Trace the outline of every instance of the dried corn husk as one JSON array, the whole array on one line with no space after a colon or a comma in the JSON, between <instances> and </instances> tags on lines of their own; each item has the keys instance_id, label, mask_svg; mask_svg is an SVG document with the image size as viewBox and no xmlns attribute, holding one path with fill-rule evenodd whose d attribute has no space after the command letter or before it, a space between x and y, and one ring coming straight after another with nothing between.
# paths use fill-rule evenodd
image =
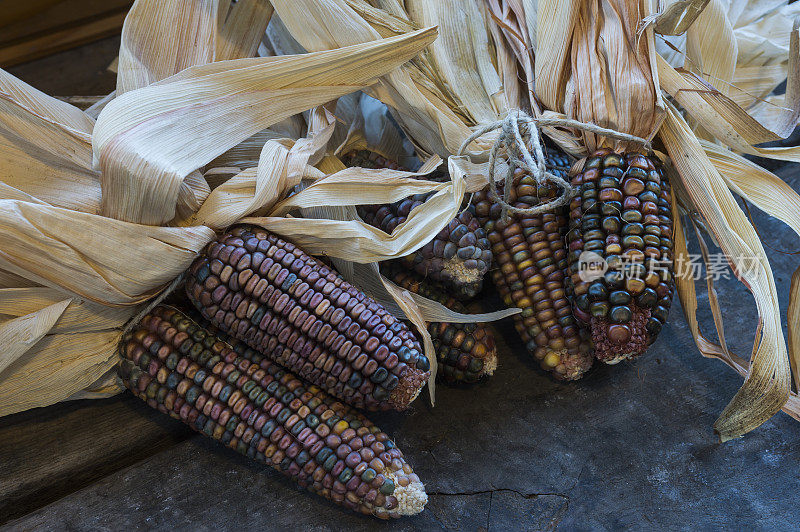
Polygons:
<instances>
[{"instance_id":1,"label":"dried corn husk","mask_svg":"<svg viewBox=\"0 0 800 532\"><path fill-rule=\"evenodd\" d=\"M501 76L497 71L494 42L486 34L486 10L479 1L414 2L403 4L390 0L373 2L338 0L274 0L273 4L276 13L292 36L307 50L326 50L359 42L369 42L378 36L427 25L437 25L442 36L432 51L422 54L365 92L386 103L422 156L435 153L445 157L457 152L460 145L473 132L470 128L487 119L496 119L505 115L509 107L499 81L507 76ZM489 143L475 147L479 150L488 148Z\"/></svg>"},{"instance_id":2,"label":"dried corn husk","mask_svg":"<svg viewBox=\"0 0 800 532\"><path fill-rule=\"evenodd\" d=\"M618 105L635 104L622 114L638 120L640 135L653 126L648 136L658 135L677 171L674 180L689 211L696 213L726 254L734 273L753 294L759 314L756 339L749 363L729 352L724 343L725 332L713 288L709 283L709 298L721 346L709 341L701 335L695 315L697 302L693 280L678 279L678 291L695 340L702 354L722 359L746 377L744 384L714 425L722 440L738 437L758 426L783 407L797 417L796 402L788 401L790 390L790 357L797 368L797 354L788 352L782 329L776 287L767 256L754 229L734 199L731 190L795 228L800 227L800 212L790 207L797 204L797 195L775 176L741 158L736 152L797 161L797 148L761 148L753 145L787 136L797 124L800 108L798 35L784 16L795 9L784 2L760 3L709 1L667 2L660 14L648 13L649 1L552 2L545 0L538 5L537 74L554 67L550 76L536 78L537 93L548 107L571 116L580 116L571 103L577 94L604 94L583 107L597 123L614 125L629 133L637 130L615 119ZM573 57L571 62L563 59L564 50L586 42L585 23L601 24L609 19L587 17L584 13L630 13L629 28L640 28L635 40L629 31L627 44L618 50L609 46L609 37L600 30L597 39L587 42L590 51L596 42L606 55L592 59L593 72L611 72L607 85L602 76L587 83L587 68ZM638 78L634 86L654 86L672 96L682 111L658 102L658 94L641 93L639 102L619 92L621 75ZM686 253L684 227L677 227L676 254ZM787 95L777 98L768 94L788 76ZM649 68L619 70L618 65L648 59ZM745 257L756 259L758 271L752 272L739 263ZM652 22L657 30L679 37L654 36ZM671 45L658 47L667 57L657 54L655 41ZM797 312L796 294L792 293L792 312ZM666 120L652 120L659 112ZM575 25L572 31L563 29L564 25Z\"/></svg>"}]
</instances>

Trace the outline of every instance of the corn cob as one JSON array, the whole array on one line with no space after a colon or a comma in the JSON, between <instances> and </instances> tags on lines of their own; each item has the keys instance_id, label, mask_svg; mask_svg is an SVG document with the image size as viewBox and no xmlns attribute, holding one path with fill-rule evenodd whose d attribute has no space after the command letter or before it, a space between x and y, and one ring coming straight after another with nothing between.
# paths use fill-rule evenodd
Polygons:
<instances>
[{"instance_id":1,"label":"corn cob","mask_svg":"<svg viewBox=\"0 0 800 532\"><path fill-rule=\"evenodd\" d=\"M590 326L596 358L607 363L613 363L642 354L660 331L669 310L673 289L671 197L669 183L661 171L649 158L635 153L621 155L606 149L596 152L586 160L582 172L576 175L572 182L579 192L570 205L570 230L568 234L570 275L568 291L573 297L573 310L576 318ZM588 276L581 268L591 256L582 254L590 251L603 258L608 267L603 275Z\"/></svg>"},{"instance_id":2,"label":"corn cob","mask_svg":"<svg viewBox=\"0 0 800 532\"><path fill-rule=\"evenodd\" d=\"M437 355L438 369L437 375L442 381L450 383L475 383L485 375L492 375L497 366L497 358L493 333L485 323L434 323L429 323L428 330L431 335ZM467 310L462 304L431 283L417 276L394 267L389 267L386 272L396 284L405 289L435 301L454 311L463 313Z\"/></svg>"},{"instance_id":3,"label":"corn cob","mask_svg":"<svg viewBox=\"0 0 800 532\"><path fill-rule=\"evenodd\" d=\"M302 487L356 511L384 518L420 513L427 500L424 488L391 439L361 414L337 401L315 386L308 386L282 368L241 344L232 347L173 308L160 306L149 313L121 342L119 374L126 387L150 405L239 452L270 466L291 478Z\"/></svg>"},{"instance_id":4,"label":"corn cob","mask_svg":"<svg viewBox=\"0 0 800 532\"><path fill-rule=\"evenodd\" d=\"M382 307L340 277L337 273L291 244L259 228L239 226L231 230L209 245L188 271L185 292L206 320L302 377L353 406L370 410L406 409L430 376L429 363L412 332Z\"/></svg>"},{"instance_id":5,"label":"corn cob","mask_svg":"<svg viewBox=\"0 0 800 532\"><path fill-rule=\"evenodd\" d=\"M567 262L564 235L568 220L566 206L537 216L510 214L504 220L501 205L492 201L485 189L475 195L476 212L491 242L496 267L492 271L492 278L506 305L521 308L523 312L515 316L515 326L527 348L539 362L541 367L560 379L573 380L581 377L592 365L591 345L587 335L576 323L564 286ZM517 169L508 203L519 208L530 208L555 197L559 190L547 184L538 185L533 177ZM568 157L549 146L546 153L548 171L566 178L569 165ZM501 196L503 187L498 183Z\"/></svg>"},{"instance_id":6,"label":"corn cob","mask_svg":"<svg viewBox=\"0 0 800 532\"><path fill-rule=\"evenodd\" d=\"M469 299L475 296L482 288L483 279L491 264L491 252L489 243L483 230L475 218L472 211L468 209L461 212L431 241L413 253L399 260L420 274L442 283L459 299ZM366 205L358 206L358 212L364 222L389 233L406 220L411 210L422 204L432 194L419 194L390 205ZM358 166L368 168L381 168L402 169L398 164L372 152L361 150L345 155L342 160L349 166ZM440 173L427 179L441 180L444 176Z\"/></svg>"},{"instance_id":7,"label":"corn cob","mask_svg":"<svg viewBox=\"0 0 800 532\"><path fill-rule=\"evenodd\" d=\"M396 162L383 156L376 152L369 150L355 150L341 156L342 162L348 167L358 167L371 169L384 168L395 170L407 170Z\"/></svg>"}]
</instances>

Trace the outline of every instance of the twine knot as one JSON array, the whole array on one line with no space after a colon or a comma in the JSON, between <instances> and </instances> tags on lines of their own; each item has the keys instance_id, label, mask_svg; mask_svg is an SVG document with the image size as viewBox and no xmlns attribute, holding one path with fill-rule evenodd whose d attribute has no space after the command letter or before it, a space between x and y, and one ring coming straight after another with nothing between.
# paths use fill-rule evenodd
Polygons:
<instances>
[{"instance_id":1,"label":"twine knot","mask_svg":"<svg viewBox=\"0 0 800 532\"><path fill-rule=\"evenodd\" d=\"M502 130L492 147L489 156L489 197L502 206L502 218L506 221L509 213L531 216L550 211L569 202L576 192L570 183L563 178L548 171L538 126L556 126L577 128L601 135L640 144L649 150L651 145L647 140L628 134L571 119L554 117L546 118L538 117L534 118L519 110L511 110L504 119L488 124L478 129L463 142L458 151L459 156L463 154L470 143L487 133L498 129ZM521 169L534 177L538 186L548 182L558 186L562 191L558 197L531 207L523 208L513 206L509 202L515 173L517 169ZM504 187L504 197L500 198L497 189L496 165L498 155L503 149L508 165Z\"/></svg>"}]
</instances>

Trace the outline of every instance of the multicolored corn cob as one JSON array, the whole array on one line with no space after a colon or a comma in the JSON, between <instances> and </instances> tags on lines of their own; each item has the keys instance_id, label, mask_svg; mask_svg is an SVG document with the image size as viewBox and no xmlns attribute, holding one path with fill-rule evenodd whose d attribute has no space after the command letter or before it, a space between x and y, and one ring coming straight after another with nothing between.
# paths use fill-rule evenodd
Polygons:
<instances>
[{"instance_id":1,"label":"multicolored corn cob","mask_svg":"<svg viewBox=\"0 0 800 532\"><path fill-rule=\"evenodd\" d=\"M431 241L413 253L399 260L421 274L442 283L456 297L463 300L473 298L482 288L483 279L491 264L492 257L489 243L484 232L471 210L467 209L461 212ZM389 233L406 220L412 210L423 203L430 195L415 195L390 205L358 205L359 216L367 223ZM403 169L398 165L375 153L363 150L344 155L342 160L349 166L358 166L368 168L380 168Z\"/></svg>"},{"instance_id":2,"label":"multicolored corn cob","mask_svg":"<svg viewBox=\"0 0 800 532\"><path fill-rule=\"evenodd\" d=\"M673 226L670 187L665 175L648 157L634 153L620 155L606 148L596 152L586 160L582 171L573 178L572 183L579 192L570 205L570 230L568 234L570 279L567 292L573 296L573 310L576 317L590 326L596 358L610 364L640 355L655 339L667 317L673 291ZM587 268L592 261L606 270L595 274Z\"/></svg>"},{"instance_id":3,"label":"multicolored corn cob","mask_svg":"<svg viewBox=\"0 0 800 532\"><path fill-rule=\"evenodd\" d=\"M357 411L337 401L315 386L308 386L287 371L240 343L231 345L195 323L176 309L160 305L149 313L121 342L119 374L126 387L150 405L237 451L274 468L309 490L353 510L383 518L418 514L428 500L423 486L391 439Z\"/></svg>"},{"instance_id":4,"label":"multicolored corn cob","mask_svg":"<svg viewBox=\"0 0 800 532\"><path fill-rule=\"evenodd\" d=\"M539 362L541 367L560 379L573 380L581 377L592 365L591 344L587 334L576 323L564 285L567 263L567 253L564 238L568 221L566 206L537 216L510 214L504 220L501 205L492 201L486 190L475 195L476 212L491 242L496 267L492 271L492 278L506 305L521 308L523 312L515 316L515 325L526 346ZM535 177L517 170L508 202L518 208L529 208L555 198L560 190L548 184L537 185ZM548 170L566 179L569 167L567 156L550 146L546 152ZM498 182L499 194L503 196L503 186Z\"/></svg>"},{"instance_id":5,"label":"multicolored corn cob","mask_svg":"<svg viewBox=\"0 0 800 532\"><path fill-rule=\"evenodd\" d=\"M371 410L406 409L418 394L430 375L430 365L413 333L380 305L341 278L336 272L293 245L260 228L239 226L226 233L210 244L187 272L186 293L191 301L212 324L338 398L356 407Z\"/></svg>"},{"instance_id":6,"label":"multicolored corn cob","mask_svg":"<svg viewBox=\"0 0 800 532\"><path fill-rule=\"evenodd\" d=\"M374 151L364 149L362 150L354 150L339 157L347 167L358 167L371 169L384 168L395 170L408 170L397 163L397 162L387 158Z\"/></svg>"},{"instance_id":7,"label":"multicolored corn cob","mask_svg":"<svg viewBox=\"0 0 800 532\"><path fill-rule=\"evenodd\" d=\"M440 323L432 322L428 327L436 352L438 364L437 377L444 382L453 383L475 383L485 375L492 375L497 366L497 357L493 332L485 323ZM462 304L442 290L418 276L395 267L387 267L386 272L391 280L404 289L440 303L451 310L463 313L467 310Z\"/></svg>"}]
</instances>

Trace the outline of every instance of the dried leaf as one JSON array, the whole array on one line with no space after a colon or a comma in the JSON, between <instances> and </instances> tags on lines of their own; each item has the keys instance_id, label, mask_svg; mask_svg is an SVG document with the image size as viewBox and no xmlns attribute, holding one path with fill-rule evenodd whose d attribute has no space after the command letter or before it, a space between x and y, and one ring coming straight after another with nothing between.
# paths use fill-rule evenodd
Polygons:
<instances>
[{"instance_id":1,"label":"dried leaf","mask_svg":"<svg viewBox=\"0 0 800 532\"><path fill-rule=\"evenodd\" d=\"M214 238L214 232L206 227L172 228L134 224L70 210L10 200L0 200L0 268L46 286L66 290L82 298L111 305L130 305L144 301L186 269L204 245Z\"/></svg>"},{"instance_id":2,"label":"dried leaf","mask_svg":"<svg viewBox=\"0 0 800 532\"><path fill-rule=\"evenodd\" d=\"M0 417L36 407L47 406L66 399L86 388L118 363L116 348L120 335L119 331L48 335L12 363L0 376Z\"/></svg>"},{"instance_id":3,"label":"dried leaf","mask_svg":"<svg viewBox=\"0 0 800 532\"><path fill-rule=\"evenodd\" d=\"M132 317L140 309L136 307L111 307L75 298L67 299L69 304L49 329L49 334L64 333L75 333L107 330L118 327ZM0 289L0 317L5 316L16 318L30 314L47 306L58 304L70 296L64 292L56 289L43 287L28 287L26 288L12 288Z\"/></svg>"},{"instance_id":4,"label":"dried leaf","mask_svg":"<svg viewBox=\"0 0 800 532\"><path fill-rule=\"evenodd\" d=\"M66 129L79 133L90 135L94 125L94 120L78 108L70 104L46 94L25 83L0 68L0 97L11 100L31 113L48 122L61 125Z\"/></svg>"},{"instance_id":5,"label":"dried leaf","mask_svg":"<svg viewBox=\"0 0 800 532\"><path fill-rule=\"evenodd\" d=\"M118 97L129 91L147 86L192 66L209 63L215 60L218 0L137 0L130 10L123 25L120 49L116 92Z\"/></svg>"},{"instance_id":6,"label":"dried leaf","mask_svg":"<svg viewBox=\"0 0 800 532\"><path fill-rule=\"evenodd\" d=\"M498 120L506 111L502 95L502 84L489 56L488 36L485 29L483 18L476 2L464 2L460 0L441 0L434 2L423 0L407 0L405 4L409 15L419 24L438 27L440 35L430 48L435 66L447 83L462 112L467 113L471 123L488 123Z\"/></svg>"},{"instance_id":7,"label":"dried leaf","mask_svg":"<svg viewBox=\"0 0 800 532\"><path fill-rule=\"evenodd\" d=\"M679 0L669 5L663 12L659 13L655 19L655 31L660 34L673 36L683 34L695 21L709 2L709 0Z\"/></svg>"},{"instance_id":8,"label":"dried leaf","mask_svg":"<svg viewBox=\"0 0 800 532\"><path fill-rule=\"evenodd\" d=\"M582 3L580 0L539 0L536 16L536 34L531 37L536 39L535 80L536 94L545 106L552 110L562 109L566 95L566 88L570 75L570 44L573 37Z\"/></svg>"},{"instance_id":9,"label":"dried leaf","mask_svg":"<svg viewBox=\"0 0 800 532\"><path fill-rule=\"evenodd\" d=\"M676 111L670 108L659 134L680 176L680 184L688 193L694 206L700 213L730 262L735 274L753 294L760 319L749 370L745 382L715 423L715 429L723 440L738 437L758 426L778 411L787 399L789 391L789 367L785 341L783 336L774 278L762 245L754 229L738 206L719 173L708 158L686 123ZM755 260L755 269L745 261Z\"/></svg>"},{"instance_id":10,"label":"dried leaf","mask_svg":"<svg viewBox=\"0 0 800 532\"><path fill-rule=\"evenodd\" d=\"M790 299L790 303L787 312L788 336L788 348L790 361L794 377L795 389L800 391L800 267L798 267L792 275L789 295Z\"/></svg>"},{"instance_id":11,"label":"dried leaf","mask_svg":"<svg viewBox=\"0 0 800 532\"><path fill-rule=\"evenodd\" d=\"M0 355L0 377L4 370L25 353L45 335L50 330L69 304L71 299L65 299L25 315L0 324L0 345L3 345L3 351Z\"/></svg>"},{"instance_id":12,"label":"dried leaf","mask_svg":"<svg viewBox=\"0 0 800 532\"><path fill-rule=\"evenodd\" d=\"M415 55L435 37L435 30L428 29L392 38L332 51L290 57L241 59L193 67L161 82L118 97L107 105L99 117L93 138L94 152L102 170L103 196L103 213L107 216L124 220L152 224L166 223L175 216L176 199L181 183L188 174L259 131L296 113L370 84L378 76L392 70Z\"/></svg>"},{"instance_id":13,"label":"dried leaf","mask_svg":"<svg viewBox=\"0 0 800 532\"><path fill-rule=\"evenodd\" d=\"M264 217L260 218L246 218L242 222L256 224L285 237L311 254L335 257L361 263L373 262L406 255L421 247L430 240L448 223L454 218L460 206L465 191L464 182L459 180L447 184L418 208L412 211L406 221L396 227L391 236L362 222L318 219ZM327 199L324 203L331 203Z\"/></svg>"},{"instance_id":14,"label":"dried leaf","mask_svg":"<svg viewBox=\"0 0 800 532\"><path fill-rule=\"evenodd\" d=\"M422 151L421 155L436 153L443 157L456 152L461 142L471 134L469 127L450 104L450 100L442 89L443 80L438 77L428 61L420 65L408 65L385 76L379 84L366 91L395 110L395 117L413 141ZM344 0L273 0L273 6L290 33L306 50L327 50L376 39L381 35L380 28L391 27L395 16L387 12L372 11L373 16L380 13L381 22L371 24Z\"/></svg>"},{"instance_id":15,"label":"dried leaf","mask_svg":"<svg viewBox=\"0 0 800 532\"><path fill-rule=\"evenodd\" d=\"M726 15L722 0L711 0L702 11L686 33L687 37L687 59L685 67L701 76L717 87L725 96L730 94L730 83L733 78L738 56L737 44L732 27Z\"/></svg>"},{"instance_id":16,"label":"dried leaf","mask_svg":"<svg viewBox=\"0 0 800 532\"><path fill-rule=\"evenodd\" d=\"M269 0L239 0L235 2L228 0L220 0L219 15L221 20L218 22L219 30L216 37L216 61L254 57L269 23L273 10Z\"/></svg>"}]
</instances>

